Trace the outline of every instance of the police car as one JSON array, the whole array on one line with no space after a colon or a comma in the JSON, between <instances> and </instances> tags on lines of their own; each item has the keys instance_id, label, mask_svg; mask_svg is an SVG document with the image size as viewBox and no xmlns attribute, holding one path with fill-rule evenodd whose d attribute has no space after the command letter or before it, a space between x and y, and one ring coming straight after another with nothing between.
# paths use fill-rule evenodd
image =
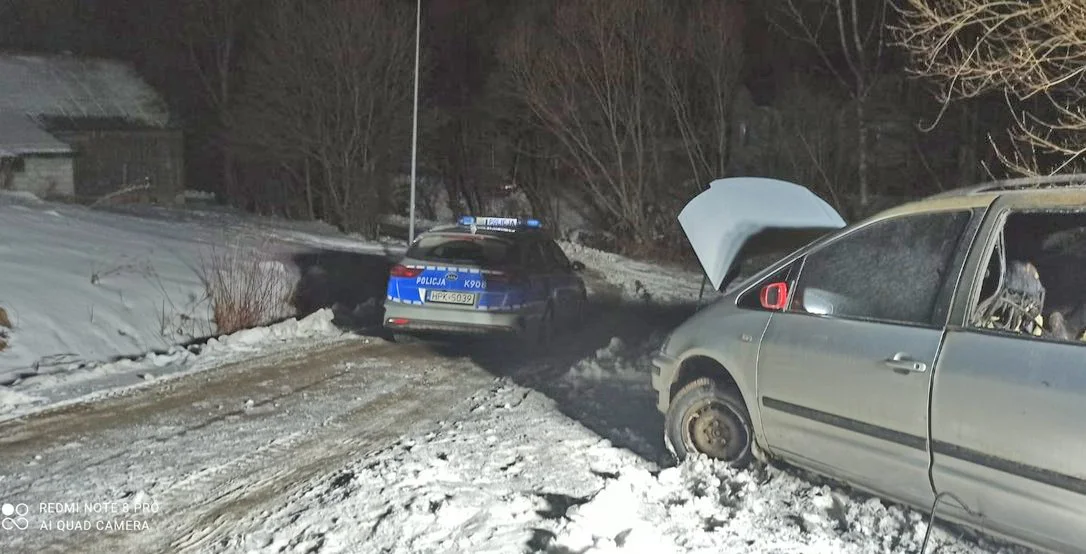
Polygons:
<instances>
[{"instance_id":1,"label":"police car","mask_svg":"<svg viewBox=\"0 0 1086 554\"><path fill-rule=\"evenodd\" d=\"M437 227L419 235L406 252L404 259L391 268L386 297L384 326L394 334L412 335L513 333L538 344L548 344L556 328L569 326L579 321L586 306L586 289L578 272L584 269L584 264L570 261L536 219L464 216L456 224Z\"/></svg>"}]
</instances>

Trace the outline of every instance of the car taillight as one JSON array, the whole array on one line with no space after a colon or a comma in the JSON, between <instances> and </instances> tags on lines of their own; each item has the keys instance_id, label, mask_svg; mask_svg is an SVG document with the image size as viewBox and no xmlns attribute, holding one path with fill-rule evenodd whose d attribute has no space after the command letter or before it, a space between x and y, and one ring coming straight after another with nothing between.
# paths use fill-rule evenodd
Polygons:
<instances>
[{"instance_id":1,"label":"car taillight","mask_svg":"<svg viewBox=\"0 0 1086 554\"><path fill-rule=\"evenodd\" d=\"M409 268L401 264L397 264L392 267L390 271L390 276L395 277L414 278L421 274L422 269L413 268Z\"/></svg>"}]
</instances>

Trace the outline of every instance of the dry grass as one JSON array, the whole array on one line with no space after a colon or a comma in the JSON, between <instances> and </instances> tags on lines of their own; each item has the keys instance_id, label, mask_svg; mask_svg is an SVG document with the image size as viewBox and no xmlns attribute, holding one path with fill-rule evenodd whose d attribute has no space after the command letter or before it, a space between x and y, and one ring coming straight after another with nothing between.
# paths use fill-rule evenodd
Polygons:
<instances>
[{"instance_id":1,"label":"dry grass","mask_svg":"<svg viewBox=\"0 0 1086 554\"><path fill-rule=\"evenodd\" d=\"M225 251L213 249L210 256L205 257L198 272L210 304L213 320L219 334L226 334L271 323L290 315L291 309L290 305L297 284L281 263L262 259L257 252L237 246Z\"/></svg>"},{"instance_id":2,"label":"dry grass","mask_svg":"<svg viewBox=\"0 0 1086 554\"><path fill-rule=\"evenodd\" d=\"M4 351L7 348L10 331L14 328L7 312L3 307L0 307L0 352Z\"/></svg>"}]
</instances>

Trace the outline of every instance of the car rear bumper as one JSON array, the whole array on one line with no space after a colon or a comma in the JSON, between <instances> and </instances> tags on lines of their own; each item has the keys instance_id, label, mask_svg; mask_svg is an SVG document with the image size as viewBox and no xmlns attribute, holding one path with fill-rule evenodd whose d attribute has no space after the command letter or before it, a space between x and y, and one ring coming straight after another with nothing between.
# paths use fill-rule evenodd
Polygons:
<instances>
[{"instance_id":1,"label":"car rear bumper","mask_svg":"<svg viewBox=\"0 0 1086 554\"><path fill-rule=\"evenodd\" d=\"M464 334L518 333L524 328L522 313L514 312L479 311L466 309L454 309L421 305L410 305L388 302L385 307L384 328L394 331Z\"/></svg>"},{"instance_id":2,"label":"car rear bumper","mask_svg":"<svg viewBox=\"0 0 1086 554\"><path fill-rule=\"evenodd\" d=\"M652 359L652 386L658 393L657 408L662 413L666 413L669 407L670 401L671 386L679 366L678 360L658 352Z\"/></svg>"}]
</instances>

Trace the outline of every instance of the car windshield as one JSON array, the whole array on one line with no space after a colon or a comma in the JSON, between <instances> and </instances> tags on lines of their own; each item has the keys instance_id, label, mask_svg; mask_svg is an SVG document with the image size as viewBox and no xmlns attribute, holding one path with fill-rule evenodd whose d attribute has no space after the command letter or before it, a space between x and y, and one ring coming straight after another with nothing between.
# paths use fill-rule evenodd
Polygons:
<instances>
[{"instance_id":1,"label":"car windshield","mask_svg":"<svg viewBox=\"0 0 1086 554\"><path fill-rule=\"evenodd\" d=\"M421 237L407 252L407 257L419 260L437 262L470 264L488 267L492 267L511 263L515 258L515 246L510 240L484 235L433 235Z\"/></svg>"}]
</instances>

